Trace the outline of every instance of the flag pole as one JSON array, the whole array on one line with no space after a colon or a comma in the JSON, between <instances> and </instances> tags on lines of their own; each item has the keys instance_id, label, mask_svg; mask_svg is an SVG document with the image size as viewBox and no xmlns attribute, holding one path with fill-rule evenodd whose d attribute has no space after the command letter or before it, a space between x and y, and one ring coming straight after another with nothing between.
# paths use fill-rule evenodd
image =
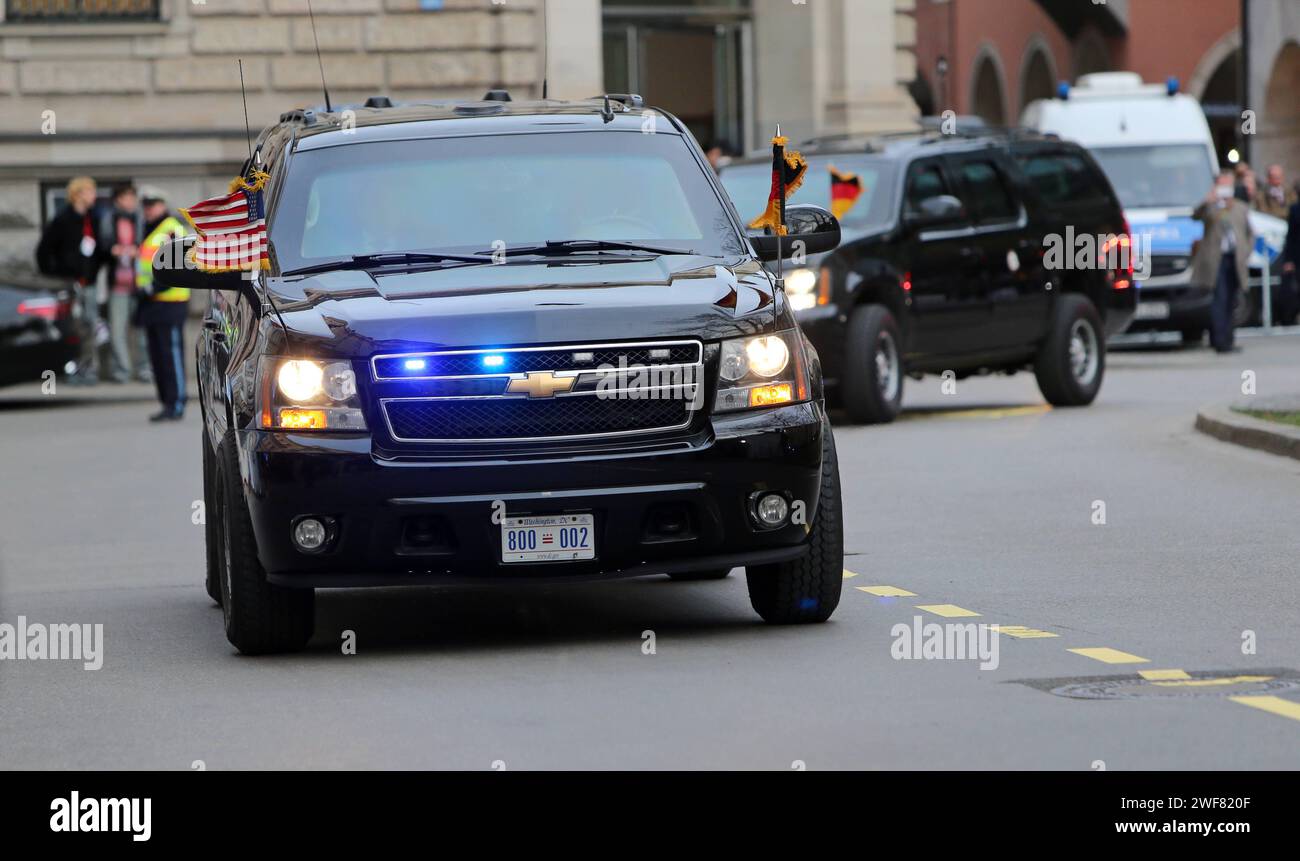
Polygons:
<instances>
[{"instance_id":1,"label":"flag pole","mask_svg":"<svg viewBox=\"0 0 1300 861\"><path fill-rule=\"evenodd\" d=\"M786 199L785 165L784 161L785 153L784 145L779 145L780 151L780 157L777 161L777 168L779 187L779 222L776 229L777 249L777 276L774 287L773 300L773 310L774 334L779 328L779 311L778 294L782 294L785 288L783 274L783 256L782 241L786 218ZM776 133L776 137L779 142L781 136L781 128L778 122Z\"/></svg>"}]
</instances>

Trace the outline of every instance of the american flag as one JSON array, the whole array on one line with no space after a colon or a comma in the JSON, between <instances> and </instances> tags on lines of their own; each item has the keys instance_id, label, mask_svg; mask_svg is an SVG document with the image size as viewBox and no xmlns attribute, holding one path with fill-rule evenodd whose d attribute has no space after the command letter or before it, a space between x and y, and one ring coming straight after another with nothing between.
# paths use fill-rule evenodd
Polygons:
<instances>
[{"instance_id":1,"label":"american flag","mask_svg":"<svg viewBox=\"0 0 1300 861\"><path fill-rule=\"evenodd\" d=\"M192 263L200 270L210 272L246 271L269 268L263 191L269 178L267 173L256 171L248 177L240 177L232 182L228 194L207 200L181 211L199 236L190 253Z\"/></svg>"}]
</instances>

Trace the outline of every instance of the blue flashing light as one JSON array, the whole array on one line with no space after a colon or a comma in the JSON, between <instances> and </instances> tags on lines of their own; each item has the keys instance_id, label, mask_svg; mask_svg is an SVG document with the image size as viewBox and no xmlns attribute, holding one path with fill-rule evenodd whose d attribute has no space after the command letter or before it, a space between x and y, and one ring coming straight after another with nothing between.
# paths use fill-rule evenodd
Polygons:
<instances>
[{"instance_id":1,"label":"blue flashing light","mask_svg":"<svg viewBox=\"0 0 1300 861\"><path fill-rule=\"evenodd\" d=\"M1058 98L1064 101L1068 100L1070 96L1071 87L1068 81L1062 81L1058 83L1057 94Z\"/></svg>"},{"instance_id":2,"label":"blue flashing light","mask_svg":"<svg viewBox=\"0 0 1300 861\"><path fill-rule=\"evenodd\" d=\"M487 368L498 368L504 366L505 362L505 357L501 355L497 355L487 355L483 357L482 362L483 366Z\"/></svg>"},{"instance_id":3,"label":"blue flashing light","mask_svg":"<svg viewBox=\"0 0 1300 861\"><path fill-rule=\"evenodd\" d=\"M1178 94L1180 90L1180 80L1175 76L1168 76L1166 83L1167 92L1170 97Z\"/></svg>"},{"instance_id":4,"label":"blue flashing light","mask_svg":"<svg viewBox=\"0 0 1300 861\"><path fill-rule=\"evenodd\" d=\"M409 372L423 371L427 369L428 364L426 360L422 359L409 359L404 361L404 369Z\"/></svg>"}]
</instances>

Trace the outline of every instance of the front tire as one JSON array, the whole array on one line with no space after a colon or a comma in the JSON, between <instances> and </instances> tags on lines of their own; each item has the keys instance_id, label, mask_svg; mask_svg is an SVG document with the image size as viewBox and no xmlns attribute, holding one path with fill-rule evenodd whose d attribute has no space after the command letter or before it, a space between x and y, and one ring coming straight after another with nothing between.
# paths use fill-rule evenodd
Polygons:
<instances>
[{"instance_id":1,"label":"front tire","mask_svg":"<svg viewBox=\"0 0 1300 861\"><path fill-rule=\"evenodd\" d=\"M257 655L301 650L312 637L314 622L314 590L278 587L269 582L257 556L256 541L243 491L234 435L228 432L217 455L221 522L219 550L221 565L221 593L226 636L242 654Z\"/></svg>"},{"instance_id":2,"label":"front tire","mask_svg":"<svg viewBox=\"0 0 1300 861\"><path fill-rule=\"evenodd\" d=\"M843 404L851 420L860 424L878 424L892 422L900 412L904 380L900 328L889 309L881 305L871 304L857 307L851 316L848 328L842 387Z\"/></svg>"},{"instance_id":3,"label":"front tire","mask_svg":"<svg viewBox=\"0 0 1300 861\"><path fill-rule=\"evenodd\" d=\"M1084 296L1077 294L1063 294L1058 300L1048 336L1041 346L1035 364L1035 373L1041 392L1051 405L1065 407L1085 406L1091 404L1100 390L1105 370L1105 344L1102 321L1094 305Z\"/></svg>"},{"instance_id":4,"label":"front tire","mask_svg":"<svg viewBox=\"0 0 1300 861\"><path fill-rule=\"evenodd\" d=\"M839 603L843 582L843 530L839 476L835 445L830 426L826 423L823 430L823 447L821 489L816 517L810 532L808 553L799 559L772 565L750 566L745 570L752 607L769 624L802 624L823 622L830 618Z\"/></svg>"}]
</instances>

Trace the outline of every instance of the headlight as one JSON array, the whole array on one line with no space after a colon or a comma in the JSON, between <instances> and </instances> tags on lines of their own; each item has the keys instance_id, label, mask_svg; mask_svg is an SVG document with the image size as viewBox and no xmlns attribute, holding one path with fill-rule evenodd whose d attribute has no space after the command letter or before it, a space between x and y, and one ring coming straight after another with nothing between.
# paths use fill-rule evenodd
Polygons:
<instances>
[{"instance_id":1,"label":"headlight","mask_svg":"<svg viewBox=\"0 0 1300 861\"><path fill-rule=\"evenodd\" d=\"M818 275L812 269L801 268L790 271L785 277L785 289L791 308L795 311L809 310L819 304L818 289Z\"/></svg>"},{"instance_id":2,"label":"headlight","mask_svg":"<svg viewBox=\"0 0 1300 861\"><path fill-rule=\"evenodd\" d=\"M324 362L312 360L264 358L261 370L261 428L306 431L365 431L367 427L358 394L355 374L349 362Z\"/></svg>"},{"instance_id":3,"label":"headlight","mask_svg":"<svg viewBox=\"0 0 1300 861\"><path fill-rule=\"evenodd\" d=\"M798 332L792 330L775 335L731 340L722 343L719 369L720 383L714 407L714 412L726 412L768 406L779 406L808 399L808 386L802 358L802 344Z\"/></svg>"},{"instance_id":4,"label":"headlight","mask_svg":"<svg viewBox=\"0 0 1300 861\"><path fill-rule=\"evenodd\" d=\"M324 394L323 387L324 371L319 363L301 360L289 360L281 365L277 374L278 389L289 400L300 403L306 403L318 399Z\"/></svg>"}]
</instances>

